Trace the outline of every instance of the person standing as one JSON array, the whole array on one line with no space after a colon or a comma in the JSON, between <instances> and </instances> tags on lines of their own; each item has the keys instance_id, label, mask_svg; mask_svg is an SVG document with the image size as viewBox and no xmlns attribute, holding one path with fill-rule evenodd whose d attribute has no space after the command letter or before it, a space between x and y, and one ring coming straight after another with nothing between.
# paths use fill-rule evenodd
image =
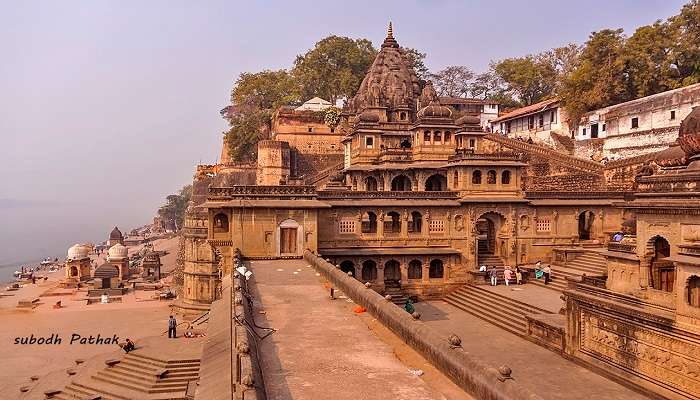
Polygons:
<instances>
[{"instance_id":1,"label":"person standing","mask_svg":"<svg viewBox=\"0 0 700 400\"><path fill-rule=\"evenodd\" d=\"M177 322L173 315L170 315L170 317L168 323L168 337L171 338L176 338L176 330Z\"/></svg>"},{"instance_id":2,"label":"person standing","mask_svg":"<svg viewBox=\"0 0 700 400\"><path fill-rule=\"evenodd\" d=\"M551 280L551 269L550 265L548 265L544 268L543 273L544 271L544 277L545 281L544 282L546 286Z\"/></svg>"},{"instance_id":3,"label":"person standing","mask_svg":"<svg viewBox=\"0 0 700 400\"><path fill-rule=\"evenodd\" d=\"M522 283L522 273L519 267L516 267L515 274L516 279L516 283L517 285L521 285Z\"/></svg>"},{"instance_id":4,"label":"person standing","mask_svg":"<svg viewBox=\"0 0 700 400\"><path fill-rule=\"evenodd\" d=\"M492 266L491 270L489 271L489 275L491 279L491 285L493 286L497 286L497 271L495 266Z\"/></svg>"},{"instance_id":5,"label":"person standing","mask_svg":"<svg viewBox=\"0 0 700 400\"><path fill-rule=\"evenodd\" d=\"M509 286L509 282L512 278L512 275L513 273L510 267L511 266L506 266L504 270L504 275L505 285L508 286Z\"/></svg>"}]
</instances>

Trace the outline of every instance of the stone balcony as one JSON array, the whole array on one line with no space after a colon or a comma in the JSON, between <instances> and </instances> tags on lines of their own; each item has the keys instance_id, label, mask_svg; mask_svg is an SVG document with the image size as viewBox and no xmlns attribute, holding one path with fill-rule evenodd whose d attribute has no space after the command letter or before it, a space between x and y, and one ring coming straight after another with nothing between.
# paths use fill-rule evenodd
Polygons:
<instances>
[{"instance_id":1,"label":"stone balcony","mask_svg":"<svg viewBox=\"0 0 700 400\"><path fill-rule=\"evenodd\" d=\"M320 191L318 193L319 199L327 200L334 199L426 199L441 200L445 199L454 200L458 199L458 192L452 191Z\"/></svg>"},{"instance_id":2,"label":"stone balcony","mask_svg":"<svg viewBox=\"0 0 700 400\"><path fill-rule=\"evenodd\" d=\"M277 198L283 197L291 199L298 198L313 198L317 195L315 186L308 186L296 185L292 186L274 185L270 186L248 185L226 187L210 187L208 191L208 200L248 199Z\"/></svg>"}]
</instances>

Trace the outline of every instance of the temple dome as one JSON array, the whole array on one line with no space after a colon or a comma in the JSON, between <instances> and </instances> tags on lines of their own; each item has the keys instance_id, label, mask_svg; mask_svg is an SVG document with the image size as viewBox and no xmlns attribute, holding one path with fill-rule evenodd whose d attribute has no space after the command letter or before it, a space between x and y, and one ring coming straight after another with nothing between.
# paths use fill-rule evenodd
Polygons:
<instances>
[{"instance_id":1,"label":"temple dome","mask_svg":"<svg viewBox=\"0 0 700 400\"><path fill-rule=\"evenodd\" d=\"M117 243L110 248L108 252L108 257L110 260L114 259L127 258L128 256L128 250L124 245Z\"/></svg>"},{"instance_id":2,"label":"temple dome","mask_svg":"<svg viewBox=\"0 0 700 400\"><path fill-rule=\"evenodd\" d=\"M681 123L679 131L678 143L685 153L688 158L700 154L700 107L695 107L687 117Z\"/></svg>"},{"instance_id":3,"label":"temple dome","mask_svg":"<svg viewBox=\"0 0 700 400\"><path fill-rule=\"evenodd\" d=\"M111 232L109 236L109 239L112 240L123 240L123 235L121 231L115 226L113 230Z\"/></svg>"},{"instance_id":4,"label":"temple dome","mask_svg":"<svg viewBox=\"0 0 700 400\"><path fill-rule=\"evenodd\" d=\"M474 115L466 114L456 120L456 124L461 126L462 125L480 125L480 118L478 115Z\"/></svg>"},{"instance_id":5,"label":"temple dome","mask_svg":"<svg viewBox=\"0 0 700 400\"><path fill-rule=\"evenodd\" d=\"M363 80L355 96L347 102L349 110L354 113L360 113L368 108L403 108L416 109L416 100L421 92L421 84L408 57L393 36L393 30L390 23L386 37L378 53Z\"/></svg>"},{"instance_id":6,"label":"temple dome","mask_svg":"<svg viewBox=\"0 0 700 400\"><path fill-rule=\"evenodd\" d=\"M87 258L89 252L87 247L80 244L76 244L68 249L67 256L67 260L81 260Z\"/></svg>"},{"instance_id":7,"label":"temple dome","mask_svg":"<svg viewBox=\"0 0 700 400\"><path fill-rule=\"evenodd\" d=\"M427 106L422 108L417 114L418 118L451 118L453 113L452 109L450 107L442 105L437 102L432 102Z\"/></svg>"},{"instance_id":8,"label":"temple dome","mask_svg":"<svg viewBox=\"0 0 700 400\"><path fill-rule=\"evenodd\" d=\"M379 115L373 112L367 110L367 111L362 112L358 117L358 121L360 122L369 123L378 123L380 119Z\"/></svg>"}]
</instances>

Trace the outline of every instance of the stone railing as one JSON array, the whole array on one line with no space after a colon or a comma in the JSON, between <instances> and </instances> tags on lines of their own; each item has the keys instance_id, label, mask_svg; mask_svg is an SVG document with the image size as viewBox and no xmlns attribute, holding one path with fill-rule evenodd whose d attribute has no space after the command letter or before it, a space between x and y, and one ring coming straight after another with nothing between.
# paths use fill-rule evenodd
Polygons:
<instances>
[{"instance_id":1,"label":"stone railing","mask_svg":"<svg viewBox=\"0 0 700 400\"><path fill-rule=\"evenodd\" d=\"M554 149L509 138L499 134L491 134L485 135L485 138L503 145L510 148L537 155L547 159L552 160L565 165L582 171L596 173L602 173L604 166L600 163L589 160L582 159L561 153Z\"/></svg>"},{"instance_id":2,"label":"stone railing","mask_svg":"<svg viewBox=\"0 0 700 400\"><path fill-rule=\"evenodd\" d=\"M316 196L315 186L269 186L247 185L240 186L222 187L210 187L208 191L208 199L216 200L221 199L244 198L248 199L253 198L278 197L291 197L296 198L303 197L307 197L311 198Z\"/></svg>"},{"instance_id":3,"label":"stone railing","mask_svg":"<svg viewBox=\"0 0 700 400\"><path fill-rule=\"evenodd\" d=\"M411 315L356 279L344 273L337 267L308 251L304 252L304 258L326 279L333 285L341 290L357 304L367 309L370 314L399 337L409 346L421 354L433 365L474 398L494 400L538 400L542 398L511 378L511 370L506 365L498 368L490 366L462 349L460 345L461 341L456 335L448 337L437 332L419 319L419 314Z\"/></svg>"},{"instance_id":4,"label":"stone railing","mask_svg":"<svg viewBox=\"0 0 700 400\"><path fill-rule=\"evenodd\" d=\"M420 199L458 199L458 192L450 191L318 191L318 198L327 200L334 199L409 199L413 200Z\"/></svg>"},{"instance_id":5,"label":"stone railing","mask_svg":"<svg viewBox=\"0 0 700 400\"><path fill-rule=\"evenodd\" d=\"M569 192L559 191L527 191L524 196L528 199L606 199L611 198L624 199L626 196L632 194L627 192L611 191L573 191Z\"/></svg>"},{"instance_id":6,"label":"stone railing","mask_svg":"<svg viewBox=\"0 0 700 400\"><path fill-rule=\"evenodd\" d=\"M581 282L583 284L593 286L599 288L606 289L606 280L604 277L592 276L588 276L584 274L582 277Z\"/></svg>"},{"instance_id":7,"label":"stone railing","mask_svg":"<svg viewBox=\"0 0 700 400\"><path fill-rule=\"evenodd\" d=\"M379 161L412 161L413 157L412 148L381 148L379 155Z\"/></svg>"},{"instance_id":8,"label":"stone railing","mask_svg":"<svg viewBox=\"0 0 700 400\"><path fill-rule=\"evenodd\" d=\"M510 153L502 153L480 154L475 153L471 152L460 152L448 158L448 162L452 163L461 161L478 160L503 161L520 161L522 157L518 154Z\"/></svg>"},{"instance_id":9,"label":"stone railing","mask_svg":"<svg viewBox=\"0 0 700 400\"><path fill-rule=\"evenodd\" d=\"M608 250L611 251L629 253L635 254L636 252L636 244L625 243L615 242L608 242L607 247Z\"/></svg>"}]
</instances>

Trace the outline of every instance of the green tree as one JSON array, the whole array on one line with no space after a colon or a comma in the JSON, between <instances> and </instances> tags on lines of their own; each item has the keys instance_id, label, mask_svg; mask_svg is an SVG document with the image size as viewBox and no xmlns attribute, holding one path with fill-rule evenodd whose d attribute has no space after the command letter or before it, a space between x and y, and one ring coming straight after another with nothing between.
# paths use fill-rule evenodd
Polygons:
<instances>
[{"instance_id":1,"label":"green tree","mask_svg":"<svg viewBox=\"0 0 700 400\"><path fill-rule=\"evenodd\" d=\"M557 72L551 63L547 62L543 57L529 55L524 57L508 58L500 61L492 65L493 72L504 82L506 92L508 92L523 105L529 105L540 101L553 95L556 87Z\"/></svg>"},{"instance_id":2,"label":"green tree","mask_svg":"<svg viewBox=\"0 0 700 400\"><path fill-rule=\"evenodd\" d=\"M192 193L192 185L185 185L177 194L173 194L166 196L166 203L158 209L158 214L164 220L167 226L172 228L176 231L178 231L182 228L184 219L185 212L191 199Z\"/></svg>"},{"instance_id":3,"label":"green tree","mask_svg":"<svg viewBox=\"0 0 700 400\"><path fill-rule=\"evenodd\" d=\"M672 89L680 85L678 71L671 64L669 55L673 39L669 33L669 26L658 21L655 24L641 27L625 42L621 55L625 70L627 90L632 98L637 97L642 97Z\"/></svg>"},{"instance_id":4,"label":"green tree","mask_svg":"<svg viewBox=\"0 0 700 400\"><path fill-rule=\"evenodd\" d=\"M299 101L298 92L298 88L293 78L287 71L282 69L276 71L266 70L256 73L251 73L245 72L240 74L231 93L231 102L236 110L257 110L274 109L280 106L285 105Z\"/></svg>"},{"instance_id":5,"label":"green tree","mask_svg":"<svg viewBox=\"0 0 700 400\"><path fill-rule=\"evenodd\" d=\"M692 0L688 4L684 5L679 14L669 19L669 30L672 42L669 57L672 67L677 71L678 79L683 86L700 82L700 0Z\"/></svg>"},{"instance_id":6,"label":"green tree","mask_svg":"<svg viewBox=\"0 0 700 400\"><path fill-rule=\"evenodd\" d=\"M270 109L262 110L249 110L237 113L229 117L230 129L224 133L224 143L226 143L229 156L233 161L252 161L256 159L257 153L257 144L260 139L264 137L269 128L272 113Z\"/></svg>"},{"instance_id":7,"label":"green tree","mask_svg":"<svg viewBox=\"0 0 700 400\"><path fill-rule=\"evenodd\" d=\"M430 75L429 70L424 61L427 55L426 53L422 53L415 49L411 48L402 48L405 55L408 59L411 66L414 70L416 74L419 79L424 81L429 79Z\"/></svg>"},{"instance_id":8,"label":"green tree","mask_svg":"<svg viewBox=\"0 0 700 400\"><path fill-rule=\"evenodd\" d=\"M579 56L574 69L563 79L560 96L563 104L568 113L570 122L576 123L585 112L598 108L629 100L629 94L626 87L626 78L623 59L621 57L624 45L624 39L621 29L613 30L608 29L592 33Z\"/></svg>"},{"instance_id":9,"label":"green tree","mask_svg":"<svg viewBox=\"0 0 700 400\"><path fill-rule=\"evenodd\" d=\"M350 98L355 94L377 53L369 40L365 39L353 39L334 35L325 38L320 41L310 50L296 58L292 72L295 81L300 89L301 98L306 99L316 96L322 97L334 104L341 98Z\"/></svg>"},{"instance_id":10,"label":"green tree","mask_svg":"<svg viewBox=\"0 0 700 400\"><path fill-rule=\"evenodd\" d=\"M465 97L469 94L471 81L474 77L474 73L467 66L448 66L436 73L429 75L439 96L456 97Z\"/></svg>"}]
</instances>

